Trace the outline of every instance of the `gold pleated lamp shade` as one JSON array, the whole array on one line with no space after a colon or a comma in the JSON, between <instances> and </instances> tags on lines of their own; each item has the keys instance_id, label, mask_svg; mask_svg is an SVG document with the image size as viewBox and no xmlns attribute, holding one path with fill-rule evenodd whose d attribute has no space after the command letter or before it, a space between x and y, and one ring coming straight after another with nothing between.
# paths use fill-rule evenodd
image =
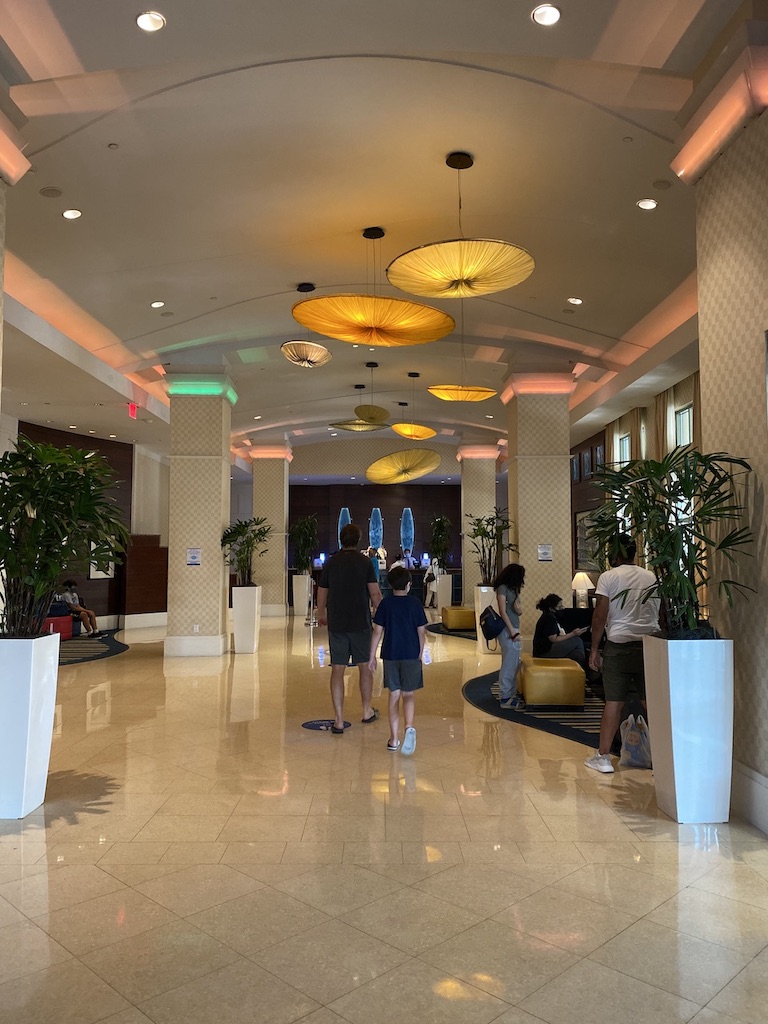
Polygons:
<instances>
[{"instance_id":1,"label":"gold pleated lamp shade","mask_svg":"<svg viewBox=\"0 0 768 1024\"><path fill-rule=\"evenodd\" d=\"M355 432L370 432L385 429L388 425L384 423L370 422L363 419L353 419L355 420L342 421L331 423L330 426L337 429Z\"/></svg>"},{"instance_id":2,"label":"gold pleated lamp shade","mask_svg":"<svg viewBox=\"0 0 768 1024\"><path fill-rule=\"evenodd\" d=\"M398 256L386 270L387 278L392 285L408 293L435 298L459 298L489 294L516 286L529 277L535 267L535 260L525 249L508 242L489 239L456 239L423 245Z\"/></svg>"},{"instance_id":3,"label":"gold pleated lamp shade","mask_svg":"<svg viewBox=\"0 0 768 1024\"><path fill-rule=\"evenodd\" d=\"M432 395L444 401L465 402L477 402L484 401L493 397L498 393L494 390L482 386L461 385L436 385L427 389Z\"/></svg>"},{"instance_id":4,"label":"gold pleated lamp shade","mask_svg":"<svg viewBox=\"0 0 768 1024\"><path fill-rule=\"evenodd\" d=\"M388 455L376 461L369 466L366 472L367 479L373 483L388 484L403 483L423 476L437 469L441 461L441 457L435 452L425 449L411 449Z\"/></svg>"},{"instance_id":5,"label":"gold pleated lamp shade","mask_svg":"<svg viewBox=\"0 0 768 1024\"><path fill-rule=\"evenodd\" d=\"M413 423L403 423L392 424L392 429L401 436L411 440L424 440L436 436L436 431L430 427Z\"/></svg>"},{"instance_id":6,"label":"gold pleated lamp shade","mask_svg":"<svg viewBox=\"0 0 768 1024\"><path fill-rule=\"evenodd\" d=\"M308 341L296 340L291 340L281 344L281 352L290 362L303 367L312 368L323 365L332 359L332 353L322 345Z\"/></svg>"},{"instance_id":7,"label":"gold pleated lamp shade","mask_svg":"<svg viewBox=\"0 0 768 1024\"><path fill-rule=\"evenodd\" d=\"M352 294L336 294L303 300L293 307L293 316L300 324L317 333L346 342L386 347L411 346L435 341L451 333L455 327L454 319L440 310L423 304L392 297Z\"/></svg>"},{"instance_id":8,"label":"gold pleated lamp shade","mask_svg":"<svg viewBox=\"0 0 768 1024\"><path fill-rule=\"evenodd\" d=\"M384 423L389 419L389 414L388 410L382 407L368 404L355 407L355 415L360 419L372 423Z\"/></svg>"}]
</instances>

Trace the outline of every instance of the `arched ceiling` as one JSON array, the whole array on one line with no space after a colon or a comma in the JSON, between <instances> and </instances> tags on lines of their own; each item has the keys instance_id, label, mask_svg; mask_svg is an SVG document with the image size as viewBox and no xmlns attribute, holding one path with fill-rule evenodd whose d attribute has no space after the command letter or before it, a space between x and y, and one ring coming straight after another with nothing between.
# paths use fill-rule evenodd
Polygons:
<instances>
[{"instance_id":1,"label":"arched ceiling","mask_svg":"<svg viewBox=\"0 0 768 1024\"><path fill-rule=\"evenodd\" d=\"M562 0L563 18L552 30L531 22L532 0L296 2L157 0L168 25L154 36L139 32L125 3L4 0L0 65L20 115L33 169L8 193L8 291L22 302L53 289L37 311L54 323L66 298L90 320L65 331L113 368L162 399L162 369L225 368L240 397L232 415L235 442L303 444L329 438L328 423L351 417L355 405L370 398L369 360L376 360L375 399L397 418L412 395L408 372L420 372L420 386L465 380L499 390L511 373L574 373L593 385L623 370L634 356L625 336L695 271L694 196L669 170L679 132L675 117L691 94L693 74L740 4L732 0ZM461 175L463 233L515 241L535 255L536 271L518 288L464 301L464 359L460 331L441 341L408 349L368 348L320 338L334 354L327 366L311 370L291 366L279 352L283 341L308 335L291 317L298 282L313 281L316 295L363 290L402 295L387 284L382 270L398 254L422 243L458 236L457 177L443 162L457 148L474 154L475 166ZM420 390L416 417L453 442L491 441L501 433L505 415L499 399L471 406L445 403ZM11 351L5 379L13 402L20 397ZM365 242L360 232L373 224L386 229L381 242ZM646 195L658 199L658 209L645 214L634 204ZM68 223L60 214L69 206L82 210L82 218ZM432 303L461 319L456 300ZM61 197L45 199L40 189L61 188ZM41 411L25 406L26 418L42 420ZM46 413L67 420L66 409Z\"/></svg>"}]
</instances>

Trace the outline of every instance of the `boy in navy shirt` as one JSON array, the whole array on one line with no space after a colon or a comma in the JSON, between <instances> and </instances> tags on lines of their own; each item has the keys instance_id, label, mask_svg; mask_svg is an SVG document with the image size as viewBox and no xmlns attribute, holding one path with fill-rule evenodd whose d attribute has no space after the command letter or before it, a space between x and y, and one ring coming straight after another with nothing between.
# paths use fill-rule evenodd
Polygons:
<instances>
[{"instance_id":1,"label":"boy in navy shirt","mask_svg":"<svg viewBox=\"0 0 768 1024\"><path fill-rule=\"evenodd\" d=\"M422 658L425 638L427 619L420 601L410 595L411 575L405 567L393 567L386 576L393 593L382 600L373 617L374 626L368 667L374 672L376 665L376 651L381 638L384 633L381 655L384 666L384 684L389 691L389 709L390 737L387 747L391 752L400 749L404 755L412 755L416 747L416 731L414 727L415 691L423 687ZM405 729L402 747L399 738L401 696Z\"/></svg>"}]
</instances>

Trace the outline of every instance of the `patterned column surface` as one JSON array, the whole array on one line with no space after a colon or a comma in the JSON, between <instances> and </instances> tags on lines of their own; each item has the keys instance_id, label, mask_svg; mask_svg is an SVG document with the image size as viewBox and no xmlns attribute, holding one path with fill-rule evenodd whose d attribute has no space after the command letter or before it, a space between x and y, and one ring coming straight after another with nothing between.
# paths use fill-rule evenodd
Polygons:
<instances>
[{"instance_id":1,"label":"patterned column surface","mask_svg":"<svg viewBox=\"0 0 768 1024\"><path fill-rule=\"evenodd\" d=\"M269 447L252 447L249 452L252 459L253 489L253 515L259 517L264 517L273 528L266 553L257 558L254 567L254 580L263 587L262 598L262 615L281 615L287 613L287 539L288 521L289 467L293 454L289 445Z\"/></svg>"},{"instance_id":2,"label":"patterned column surface","mask_svg":"<svg viewBox=\"0 0 768 1024\"><path fill-rule=\"evenodd\" d=\"M509 461L508 487L510 518L514 521L519 551L516 558L526 569L526 581L522 599L524 616L521 620L522 632L526 637L532 634L537 617L536 602L548 593L558 593L568 605L571 600L572 566L570 460L570 425L567 393L522 393L508 399ZM551 546L551 561L539 560L539 545Z\"/></svg>"},{"instance_id":3,"label":"patterned column surface","mask_svg":"<svg viewBox=\"0 0 768 1024\"><path fill-rule=\"evenodd\" d=\"M757 534L752 558L744 559L737 576L756 590L745 601L737 597L731 613L712 587L712 616L724 636L735 638L735 718L734 749L737 762L768 778L768 691L763 683L768 674L768 563L764 555L768 541L768 525L763 494L768 478L768 428L766 418L766 329L768 325L768 178L768 112L764 113L736 138L697 185L697 236L702 447L707 452L723 451L748 459L754 471L743 492L747 507L746 523ZM724 567L723 575L733 575L732 568Z\"/></svg>"},{"instance_id":4,"label":"patterned column surface","mask_svg":"<svg viewBox=\"0 0 768 1024\"><path fill-rule=\"evenodd\" d=\"M168 631L165 647L166 655L221 655L229 646L227 619L228 571L225 566L221 549L221 536L229 522L231 405L226 395L194 395L172 394L169 517Z\"/></svg>"},{"instance_id":5,"label":"patterned column surface","mask_svg":"<svg viewBox=\"0 0 768 1024\"><path fill-rule=\"evenodd\" d=\"M467 536L468 518L484 517L492 513L496 503L496 462L498 455L496 446L464 446L459 448L457 458L461 463L462 555L462 571L463 605L472 606L474 602L474 588L482 582L481 573L471 541Z\"/></svg>"}]
</instances>

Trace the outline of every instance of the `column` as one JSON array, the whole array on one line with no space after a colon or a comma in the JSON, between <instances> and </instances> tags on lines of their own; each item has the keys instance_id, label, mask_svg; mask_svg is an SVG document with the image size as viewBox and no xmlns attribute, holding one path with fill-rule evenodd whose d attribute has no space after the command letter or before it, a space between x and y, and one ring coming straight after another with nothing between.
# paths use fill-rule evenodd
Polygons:
<instances>
[{"instance_id":1,"label":"column","mask_svg":"<svg viewBox=\"0 0 768 1024\"><path fill-rule=\"evenodd\" d=\"M189 375L169 374L166 380L171 402L171 441L169 515L168 633L165 643L165 656L194 656L221 655L230 647L227 621L228 573L222 556L221 539L224 529L229 525L231 408L238 398L230 381L219 372L211 375Z\"/></svg>"},{"instance_id":2,"label":"column","mask_svg":"<svg viewBox=\"0 0 768 1024\"><path fill-rule=\"evenodd\" d=\"M517 559L526 571L523 605L525 616L521 621L523 635L531 635L536 621L535 603L550 592L561 594L566 604L570 604L572 572L572 518L571 513L569 396L576 387L571 374L534 375L517 374L509 378L500 397L507 408L508 442L508 506L519 551Z\"/></svg>"},{"instance_id":3,"label":"column","mask_svg":"<svg viewBox=\"0 0 768 1024\"><path fill-rule=\"evenodd\" d=\"M768 697L764 683L768 661L768 562L765 556L768 540L764 493L768 476L768 428L766 420L766 329L768 325L768 174L768 69L764 60L765 48L745 46L717 85L710 78L711 92L693 97L700 102L683 137L681 152L672 165L682 180L696 184L696 229L697 239L702 449L707 452L721 451L747 459L754 470L743 492L747 510L745 521L757 535L751 558L742 559L737 572L721 565L722 575L733 575L756 589L756 593L735 599L732 611L712 587L710 591L711 615L723 636L735 638L735 702L732 810L765 831L768 827ZM726 103L737 87L747 102L732 110ZM766 23L748 22L746 40L757 30L766 31ZM713 119L720 116L719 132L712 132Z\"/></svg>"},{"instance_id":4,"label":"column","mask_svg":"<svg viewBox=\"0 0 768 1024\"><path fill-rule=\"evenodd\" d=\"M254 580L263 587L262 598L262 616L287 615L287 549L289 482L289 466L293 457L290 445L254 446L248 450L252 461L253 487L253 517L264 517L273 528L266 553L257 558L254 567Z\"/></svg>"},{"instance_id":5,"label":"column","mask_svg":"<svg viewBox=\"0 0 768 1024\"><path fill-rule=\"evenodd\" d=\"M498 451L496 445L467 445L459 447L456 457L461 466L461 519L462 547L462 604L472 606L474 601L474 588L482 583L481 574L471 542L467 535L468 518L484 517L493 513L496 502L496 466Z\"/></svg>"}]
</instances>

